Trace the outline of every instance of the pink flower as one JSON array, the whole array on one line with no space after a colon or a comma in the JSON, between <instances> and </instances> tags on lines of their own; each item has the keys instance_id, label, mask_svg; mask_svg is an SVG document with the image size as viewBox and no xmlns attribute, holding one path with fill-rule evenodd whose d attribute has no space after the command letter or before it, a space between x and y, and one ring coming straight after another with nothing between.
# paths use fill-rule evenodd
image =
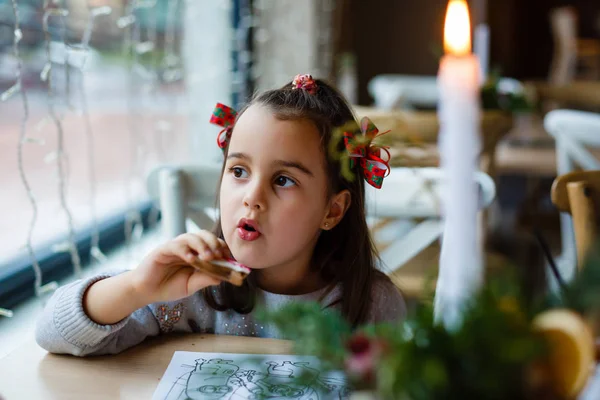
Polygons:
<instances>
[{"instance_id":1,"label":"pink flower","mask_svg":"<svg viewBox=\"0 0 600 400\"><path fill-rule=\"evenodd\" d=\"M375 367L383 352L385 344L382 340L368 337L363 334L357 334L347 342L346 347L351 352L345 362L345 369L351 379L359 381L363 383L370 384L374 383L375 379Z\"/></svg>"}]
</instances>

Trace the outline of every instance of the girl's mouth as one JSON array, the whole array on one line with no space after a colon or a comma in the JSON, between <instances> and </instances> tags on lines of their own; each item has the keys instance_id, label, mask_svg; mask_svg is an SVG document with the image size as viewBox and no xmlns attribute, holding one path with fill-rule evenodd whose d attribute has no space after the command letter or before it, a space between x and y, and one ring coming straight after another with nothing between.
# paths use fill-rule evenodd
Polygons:
<instances>
[{"instance_id":1,"label":"girl's mouth","mask_svg":"<svg viewBox=\"0 0 600 400\"><path fill-rule=\"evenodd\" d=\"M258 228L258 224L253 220L245 219L241 219L238 224L237 231L238 235L242 240L249 241L253 241L257 239L262 235Z\"/></svg>"}]
</instances>

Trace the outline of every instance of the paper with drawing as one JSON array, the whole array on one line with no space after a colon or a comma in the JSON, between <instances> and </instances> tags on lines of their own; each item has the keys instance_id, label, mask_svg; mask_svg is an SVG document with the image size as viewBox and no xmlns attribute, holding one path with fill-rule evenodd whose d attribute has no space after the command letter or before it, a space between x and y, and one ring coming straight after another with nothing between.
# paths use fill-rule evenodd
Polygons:
<instances>
[{"instance_id":1,"label":"paper with drawing","mask_svg":"<svg viewBox=\"0 0 600 400\"><path fill-rule=\"evenodd\" d=\"M258 355L186 352L178 351L174 355L153 396L153 400L221 399L225 400L252 399L299 399L303 400L348 399L349 390L341 373L320 373L319 362L315 357L284 355ZM302 375L306 379L299 383L297 378Z\"/></svg>"}]
</instances>

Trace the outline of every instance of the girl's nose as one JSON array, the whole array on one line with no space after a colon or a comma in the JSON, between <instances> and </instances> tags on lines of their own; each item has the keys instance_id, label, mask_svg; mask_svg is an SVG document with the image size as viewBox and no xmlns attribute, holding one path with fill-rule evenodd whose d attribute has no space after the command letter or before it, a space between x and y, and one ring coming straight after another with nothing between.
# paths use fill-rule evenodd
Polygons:
<instances>
[{"instance_id":1,"label":"girl's nose","mask_svg":"<svg viewBox=\"0 0 600 400\"><path fill-rule=\"evenodd\" d=\"M255 182L255 183L249 186L243 200L245 207L255 210L260 211L265 211L266 209L265 189L263 188L263 184L259 182Z\"/></svg>"}]
</instances>

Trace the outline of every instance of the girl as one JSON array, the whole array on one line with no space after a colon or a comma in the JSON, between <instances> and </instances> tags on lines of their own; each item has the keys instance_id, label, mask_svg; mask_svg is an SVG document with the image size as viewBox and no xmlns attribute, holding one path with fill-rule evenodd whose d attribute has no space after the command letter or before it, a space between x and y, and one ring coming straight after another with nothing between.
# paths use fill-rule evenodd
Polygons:
<instances>
[{"instance_id":1,"label":"girl","mask_svg":"<svg viewBox=\"0 0 600 400\"><path fill-rule=\"evenodd\" d=\"M37 325L36 336L38 344L50 352L83 355L117 353L141 342L147 337L171 331L277 337L277 333L254 319L255 305L271 310L293 301L318 301L326 308L337 308L351 325L400 319L405 313L405 304L399 292L387 277L375 268L375 254L366 223L364 204L365 179L373 179L361 162L351 165L356 179L346 180L341 173L341 163L328 156L328 148L334 129L354 120L350 107L338 92L321 80L314 80L308 75L298 75L295 80L279 89L265 92L252 100L238 116L222 113L228 109L222 107L213 120L234 122L219 134L218 142L225 154L219 193L220 218L214 233L184 234L159 247L145 258L136 269L116 275L102 275L75 282L59 289L49 301ZM240 288L218 281L188 266L197 257L204 260L232 257L254 270ZM345 142L340 142L337 150L345 150Z\"/></svg>"}]
</instances>

